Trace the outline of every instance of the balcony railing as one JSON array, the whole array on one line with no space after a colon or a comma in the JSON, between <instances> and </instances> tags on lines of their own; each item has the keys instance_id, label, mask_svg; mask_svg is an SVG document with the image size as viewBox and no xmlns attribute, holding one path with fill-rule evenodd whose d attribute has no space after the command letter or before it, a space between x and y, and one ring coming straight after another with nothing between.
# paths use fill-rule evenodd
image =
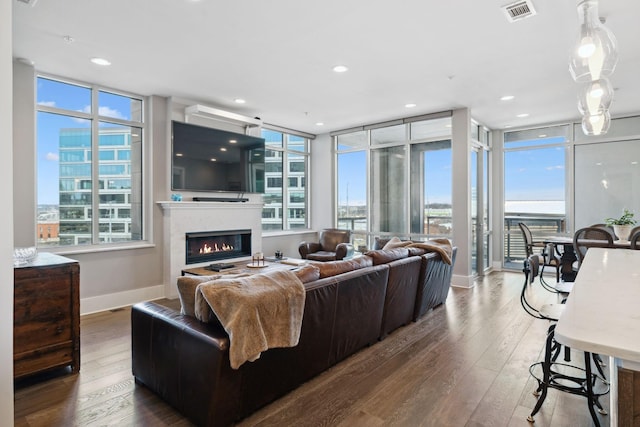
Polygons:
<instances>
[{"instance_id":1,"label":"balcony railing","mask_svg":"<svg viewBox=\"0 0 640 427\"><path fill-rule=\"evenodd\" d=\"M522 222L528 225L534 238L565 233L566 229L566 216L561 214L515 213L507 213L504 218L504 267L509 268L520 269L526 254L523 236L517 223ZM397 235L401 238L414 238L418 236L393 233L367 232L367 218L359 216L338 218L338 228L352 230L352 242L355 247L372 245L374 237ZM427 218L427 223L438 227L431 227L431 232L420 236L440 237L441 233L434 233L435 229L450 223L451 217L434 216Z\"/></svg>"},{"instance_id":2,"label":"balcony railing","mask_svg":"<svg viewBox=\"0 0 640 427\"><path fill-rule=\"evenodd\" d=\"M518 225L519 221L524 223L530 228L533 238L560 234L566 232L566 216L557 214L537 214L523 213L519 214L507 213L504 218L504 266L507 268L522 268L522 261L526 258L526 253L523 235Z\"/></svg>"}]
</instances>

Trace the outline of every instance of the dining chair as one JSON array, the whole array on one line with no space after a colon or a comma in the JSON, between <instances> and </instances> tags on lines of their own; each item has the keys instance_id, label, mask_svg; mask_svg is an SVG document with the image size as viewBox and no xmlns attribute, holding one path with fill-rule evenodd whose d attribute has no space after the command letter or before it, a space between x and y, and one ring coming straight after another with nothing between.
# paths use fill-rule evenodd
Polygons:
<instances>
[{"instance_id":1,"label":"dining chair","mask_svg":"<svg viewBox=\"0 0 640 427\"><path fill-rule=\"evenodd\" d=\"M614 239L609 231L601 227L585 227L575 232L573 240L573 244L577 259L577 265L574 265L574 269L578 269L587 252L590 247L614 247Z\"/></svg>"},{"instance_id":2,"label":"dining chair","mask_svg":"<svg viewBox=\"0 0 640 427\"><path fill-rule=\"evenodd\" d=\"M597 223L599 224L593 224L588 227L601 228L602 228L606 230L612 237L614 241L617 239L617 238L612 227L606 224L602 223Z\"/></svg>"},{"instance_id":3,"label":"dining chair","mask_svg":"<svg viewBox=\"0 0 640 427\"><path fill-rule=\"evenodd\" d=\"M525 246L526 257L528 258L533 255L534 248L540 249L540 265L542 265L541 276L543 275L545 266L552 267L555 269L556 275L556 283L560 282L561 259L558 253L556 246L553 244L546 244L541 241L534 241L529 227L523 222L519 222L518 225L522 232ZM545 281L544 285L547 285Z\"/></svg>"}]
</instances>

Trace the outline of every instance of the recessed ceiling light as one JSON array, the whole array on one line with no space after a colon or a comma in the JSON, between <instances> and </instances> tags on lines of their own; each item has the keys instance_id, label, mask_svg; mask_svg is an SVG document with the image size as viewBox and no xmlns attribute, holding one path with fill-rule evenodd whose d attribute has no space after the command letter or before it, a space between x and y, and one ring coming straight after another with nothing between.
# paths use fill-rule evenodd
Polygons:
<instances>
[{"instance_id":1,"label":"recessed ceiling light","mask_svg":"<svg viewBox=\"0 0 640 427\"><path fill-rule=\"evenodd\" d=\"M176 153L176 157L181 157L184 155L181 153Z\"/></svg>"},{"instance_id":2,"label":"recessed ceiling light","mask_svg":"<svg viewBox=\"0 0 640 427\"><path fill-rule=\"evenodd\" d=\"M412 108L416 107L416 104L412 103L409 103L405 104L405 107L408 108Z\"/></svg>"},{"instance_id":3,"label":"recessed ceiling light","mask_svg":"<svg viewBox=\"0 0 640 427\"><path fill-rule=\"evenodd\" d=\"M541 134L537 137L542 138L544 138L548 136L545 134Z\"/></svg>"},{"instance_id":4,"label":"recessed ceiling light","mask_svg":"<svg viewBox=\"0 0 640 427\"><path fill-rule=\"evenodd\" d=\"M234 99L234 103L235 102L239 104L243 104L247 101L241 98L238 98Z\"/></svg>"},{"instance_id":5,"label":"recessed ceiling light","mask_svg":"<svg viewBox=\"0 0 640 427\"><path fill-rule=\"evenodd\" d=\"M514 126L512 125L505 125L504 128L506 129L511 128Z\"/></svg>"},{"instance_id":6,"label":"recessed ceiling light","mask_svg":"<svg viewBox=\"0 0 640 427\"><path fill-rule=\"evenodd\" d=\"M227 150L227 148L223 147L222 148L221 146L220 151L226 152Z\"/></svg>"},{"instance_id":7,"label":"recessed ceiling light","mask_svg":"<svg viewBox=\"0 0 640 427\"><path fill-rule=\"evenodd\" d=\"M513 100L516 97L512 95L505 95L500 98L500 100L505 101Z\"/></svg>"},{"instance_id":8,"label":"recessed ceiling light","mask_svg":"<svg viewBox=\"0 0 640 427\"><path fill-rule=\"evenodd\" d=\"M233 144L237 143L237 140L233 139L228 141L230 142L229 143Z\"/></svg>"},{"instance_id":9,"label":"recessed ceiling light","mask_svg":"<svg viewBox=\"0 0 640 427\"><path fill-rule=\"evenodd\" d=\"M322 126L325 124L322 122L316 122L316 126Z\"/></svg>"},{"instance_id":10,"label":"recessed ceiling light","mask_svg":"<svg viewBox=\"0 0 640 427\"><path fill-rule=\"evenodd\" d=\"M518 114L516 117L520 118L524 118L529 116L529 113L520 113L522 114Z\"/></svg>"},{"instance_id":11,"label":"recessed ceiling light","mask_svg":"<svg viewBox=\"0 0 640 427\"><path fill-rule=\"evenodd\" d=\"M91 58L91 62L95 64L103 66L107 66L111 65L111 62L106 59L97 57L93 57L95 58Z\"/></svg>"},{"instance_id":12,"label":"recessed ceiling light","mask_svg":"<svg viewBox=\"0 0 640 427\"><path fill-rule=\"evenodd\" d=\"M216 158L212 158L211 157L210 161L214 162L218 160Z\"/></svg>"},{"instance_id":13,"label":"recessed ceiling light","mask_svg":"<svg viewBox=\"0 0 640 427\"><path fill-rule=\"evenodd\" d=\"M348 71L348 67L347 67L343 65L337 65L333 67L333 71L337 73L342 73Z\"/></svg>"}]
</instances>

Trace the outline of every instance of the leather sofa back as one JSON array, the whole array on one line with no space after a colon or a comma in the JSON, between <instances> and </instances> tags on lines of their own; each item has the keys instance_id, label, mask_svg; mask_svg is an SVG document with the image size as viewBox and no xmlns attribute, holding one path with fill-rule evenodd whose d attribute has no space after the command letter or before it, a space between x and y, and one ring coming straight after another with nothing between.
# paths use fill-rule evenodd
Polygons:
<instances>
[{"instance_id":1,"label":"leather sofa back","mask_svg":"<svg viewBox=\"0 0 640 427\"><path fill-rule=\"evenodd\" d=\"M137 382L142 383L199 426L226 426L248 415L366 346L376 342L379 334L389 271L387 264L358 269L305 284L306 298L300 339L297 347L269 349L258 360L244 364L237 370L231 369L229 362L229 338L219 323L202 323L192 317L152 302L138 303L132 308L132 370Z\"/></svg>"},{"instance_id":2,"label":"leather sofa back","mask_svg":"<svg viewBox=\"0 0 640 427\"><path fill-rule=\"evenodd\" d=\"M418 286L414 312L414 321L423 316L426 312L435 307L446 302L449 290L457 252L457 248L453 246L452 259L452 265L445 264L442 260L440 255L434 252L427 253L421 257L423 259L419 275Z\"/></svg>"},{"instance_id":3,"label":"leather sofa back","mask_svg":"<svg viewBox=\"0 0 640 427\"><path fill-rule=\"evenodd\" d=\"M345 260L322 262L311 261L311 265L319 269L319 277L320 279L333 276L361 268L373 266L373 262L371 258L366 256L362 256Z\"/></svg>"},{"instance_id":4,"label":"leather sofa back","mask_svg":"<svg viewBox=\"0 0 640 427\"><path fill-rule=\"evenodd\" d=\"M387 264L389 267L389 275L384 305L384 314L379 335L379 339L383 339L386 335L399 327L410 323L413 317L415 306L420 271L422 263L422 258L418 256L413 256L392 261Z\"/></svg>"},{"instance_id":5,"label":"leather sofa back","mask_svg":"<svg viewBox=\"0 0 640 427\"><path fill-rule=\"evenodd\" d=\"M336 252L336 248L339 243L350 243L350 230L330 229L325 229L320 232L319 241L322 251Z\"/></svg>"}]
</instances>

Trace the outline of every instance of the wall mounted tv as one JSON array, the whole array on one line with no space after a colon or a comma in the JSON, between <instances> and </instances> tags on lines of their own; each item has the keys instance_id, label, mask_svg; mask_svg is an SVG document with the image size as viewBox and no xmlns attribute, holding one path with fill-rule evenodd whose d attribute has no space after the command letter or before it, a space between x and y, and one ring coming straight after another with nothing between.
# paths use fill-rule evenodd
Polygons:
<instances>
[{"instance_id":1,"label":"wall mounted tv","mask_svg":"<svg viewBox=\"0 0 640 427\"><path fill-rule=\"evenodd\" d=\"M213 192L264 193L265 147L265 139L176 121L172 121L172 190L202 191Z\"/></svg>"}]
</instances>

